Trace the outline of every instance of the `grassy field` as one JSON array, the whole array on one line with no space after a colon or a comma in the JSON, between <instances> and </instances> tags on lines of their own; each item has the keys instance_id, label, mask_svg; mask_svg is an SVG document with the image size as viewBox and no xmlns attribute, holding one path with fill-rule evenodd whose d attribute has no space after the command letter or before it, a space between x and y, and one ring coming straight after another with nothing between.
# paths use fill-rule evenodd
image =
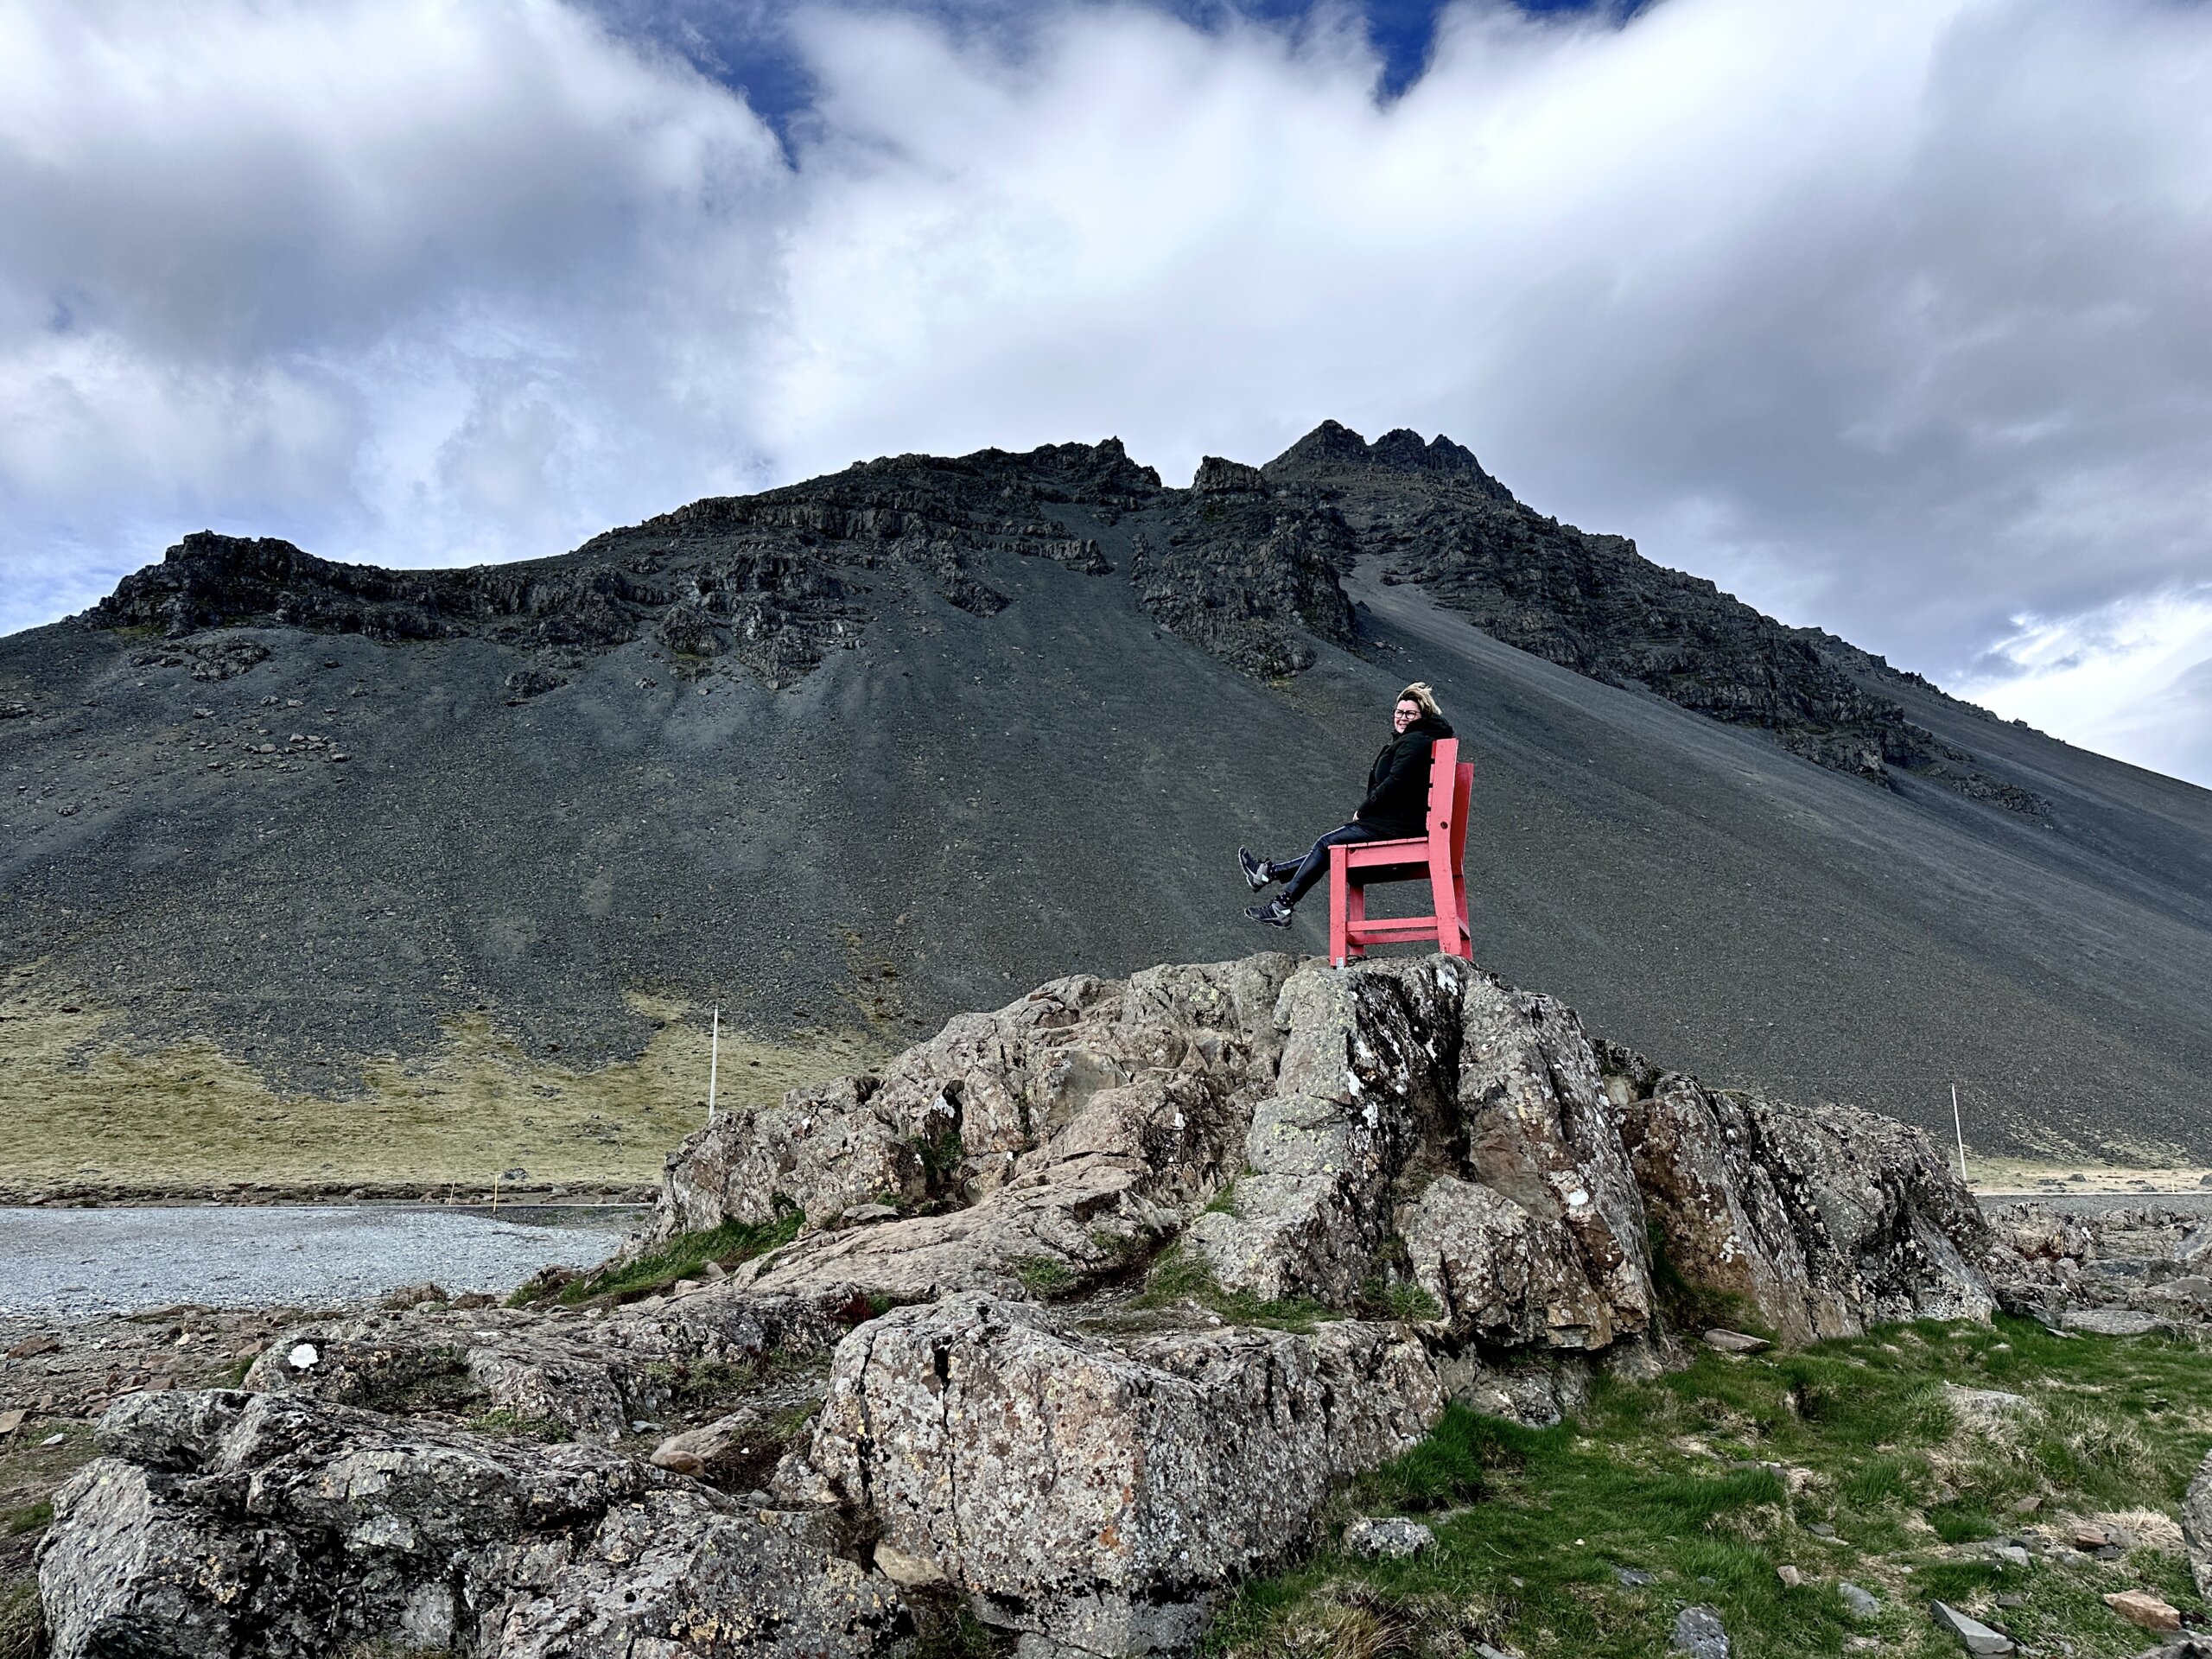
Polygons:
<instances>
[{"instance_id":1,"label":"grassy field","mask_svg":"<svg viewBox=\"0 0 2212 1659\"><path fill-rule=\"evenodd\" d=\"M1435 1529L1437 1546L1405 1563L1357 1561L1332 1548L1288 1574L1250 1584L1229 1605L1209 1644L1223 1659L1458 1659L1480 1641L1526 1656L1661 1656L1678 1611L1688 1604L1713 1606L1742 1658L1859 1652L1953 1656L1961 1644L1930 1624L1929 1602L1943 1599L2044 1653L2133 1656L2157 1640L2106 1606L2103 1593L2147 1587L2190 1615L2201 1615L2173 1517L2212 1435L2212 1366L2196 1346L2166 1338L2059 1338L2029 1323L2001 1319L1995 1326L1897 1326L1859 1339L1738 1359L1704 1351L1689 1369L1652 1382L1605 1381L1578 1418L1536 1431L1453 1408L1422 1447L1345 1493L1334 1515L1414 1514ZM2063 1542L2074 1525L2099 1517L2123 1529L2134 1547L2103 1560ZM1946 1384L2024 1395L2025 1408L1977 1414ZM1994 1552L2036 1528L2063 1541L2022 1567ZM1879 1599L1872 1617L1854 1618L1838 1592L1847 1580Z\"/></svg>"},{"instance_id":2,"label":"grassy field","mask_svg":"<svg viewBox=\"0 0 2212 1659\"><path fill-rule=\"evenodd\" d=\"M195 1194L234 1183L303 1189L400 1184L427 1188L452 1183L458 1196L481 1196L498 1171L523 1166L533 1185L619 1185L656 1180L665 1154L704 1119L708 1045L693 1009L633 996L638 1011L663 1023L639 1059L587 1071L570 1071L525 1052L480 1017L452 1024L434 1052L370 1063L359 1094L335 1099L275 1093L258 1073L202 1041L148 1050L127 1044L114 1017L17 978L0 1004L0 1187L16 1196L44 1190ZM881 1041L863 1032L831 1032L779 1044L723 1028L718 1103L724 1108L777 1100L787 1088L864 1068L881 1055Z\"/></svg>"},{"instance_id":3,"label":"grassy field","mask_svg":"<svg viewBox=\"0 0 2212 1659\"><path fill-rule=\"evenodd\" d=\"M1979 1195L2012 1194L2123 1193L2148 1199L2158 1195L2204 1195L2212 1190L2212 1172L2195 1163L2148 1161L2139 1164L2061 1164L2012 1158L1977 1156L1970 1153L1971 1188Z\"/></svg>"}]
</instances>

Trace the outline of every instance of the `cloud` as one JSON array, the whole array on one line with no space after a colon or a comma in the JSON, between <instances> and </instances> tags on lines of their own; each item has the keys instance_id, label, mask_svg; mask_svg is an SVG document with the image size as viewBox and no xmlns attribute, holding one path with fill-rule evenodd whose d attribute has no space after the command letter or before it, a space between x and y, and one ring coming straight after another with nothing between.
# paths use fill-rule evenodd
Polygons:
<instances>
[{"instance_id":1,"label":"cloud","mask_svg":"<svg viewBox=\"0 0 2212 1659\"><path fill-rule=\"evenodd\" d=\"M28 3L1 23L0 219L34 228L0 253L0 498L11 523L0 627L79 604L197 523L289 534L329 555L418 563L538 554L698 493L783 482L873 454L1119 435L1174 480L1207 452L1262 460L1321 418L1451 432L1533 503L1719 581L1792 622L1816 622L2072 737L2212 783L2206 751L2096 708L2206 709L2211 697L2176 621L2212 580L2212 346L2201 291L2212 239L2212 10L2149 0L1664 0L1625 19L1463 3L1442 15L1427 70L1395 99L1357 16L1324 9L1281 24L1123 4L735 8L696 67L663 47L690 28L666 3L258 4ZM772 133L741 98L742 41L767 40L790 108Z\"/></svg>"},{"instance_id":2,"label":"cloud","mask_svg":"<svg viewBox=\"0 0 2212 1659\"><path fill-rule=\"evenodd\" d=\"M2123 599L2085 614L2056 619L2015 618L2015 630L1969 666L1959 691L2000 713L2104 753L2123 755L2171 775L2193 779L2212 778L2212 582L2193 590L2175 589Z\"/></svg>"},{"instance_id":3,"label":"cloud","mask_svg":"<svg viewBox=\"0 0 2212 1659\"><path fill-rule=\"evenodd\" d=\"M725 416L711 461L692 435L733 393L701 353L746 354L775 283L772 236L790 176L775 139L737 99L679 64L616 41L579 14L553 3L212 3L182 9L125 1L29 4L0 13L0 501L9 518L0 626L17 626L83 601L199 524L294 536L331 555L417 563L543 553L705 486L730 487L765 464Z\"/></svg>"}]
</instances>

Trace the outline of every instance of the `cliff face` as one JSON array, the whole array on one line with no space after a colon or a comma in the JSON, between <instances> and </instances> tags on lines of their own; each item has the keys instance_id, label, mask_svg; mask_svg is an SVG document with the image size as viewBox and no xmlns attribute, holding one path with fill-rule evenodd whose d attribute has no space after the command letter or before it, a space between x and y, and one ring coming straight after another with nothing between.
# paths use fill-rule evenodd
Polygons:
<instances>
[{"instance_id":1,"label":"cliff face","mask_svg":"<svg viewBox=\"0 0 2212 1659\"><path fill-rule=\"evenodd\" d=\"M1107 1659L1189 1651L1223 1590L1302 1548L1334 1484L1410 1449L1452 1400L1529 1422L1554 1421L1602 1368L1649 1375L1702 1333L1678 1323L1669 1296L1721 1296L1788 1341L1856 1333L1875 1320L1983 1319L2022 1273L1923 1135L1866 1113L1799 1109L1713 1091L1586 1035L1572 1009L1442 957L1331 969L1277 955L1047 983L994 1013L963 1016L882 1068L716 1122L670 1159L662 1231L805 1215L796 1238L720 1277L621 1309L403 1313L311 1321L278 1338L236 1390L125 1396L100 1425L105 1452L60 1493L39 1568L57 1659L128 1651L210 1659L297 1659L378 1642L496 1659L885 1655L963 1607L1036 1659Z\"/></svg>"},{"instance_id":2,"label":"cliff face","mask_svg":"<svg viewBox=\"0 0 2212 1659\"><path fill-rule=\"evenodd\" d=\"M1817 632L1787 628L1703 580L1652 564L1626 537L1587 533L1523 505L1464 448L1440 435L1427 447L1404 429L1370 443L1330 422L1263 469L1271 486L1343 516L1359 553L1381 562L1383 582L1414 582L1496 639L1606 683L1649 690L1700 715L1768 732L1786 748L1823 766L1880 782L1897 766L2012 810L2034 814L2042 804L2033 792L1976 766L1973 756L1916 723L1872 682L1892 676L1886 664Z\"/></svg>"},{"instance_id":3,"label":"cliff face","mask_svg":"<svg viewBox=\"0 0 2212 1659\"><path fill-rule=\"evenodd\" d=\"M583 658L647 638L688 658L732 658L779 689L860 639L875 580L903 569L965 612L988 617L1010 601L982 573L988 553L1048 559L1091 575L1115 572L1096 537L1071 533L1054 509L1077 508L1108 525L1137 514L1126 574L1147 613L1173 632L1263 678L1312 667L1314 640L1351 645L1358 630L1340 578L1363 556L1381 560L1385 582L1415 582L1496 639L1608 683L1648 690L1707 717L1769 731L1788 749L1822 766L1880 782L1897 766L2018 811L2039 810L2033 792L1991 775L1865 682L1887 666L1816 632L1786 628L1699 579L1650 564L1626 537L1588 534L1525 507L1460 444L1397 429L1372 442L1330 421L1262 468L1208 456L1189 491L1164 490L1154 470L1131 462L1119 440L950 459L901 455L756 497L707 499L552 559L462 570L398 572L331 563L283 542L194 534L89 613L97 627L157 627L175 641L239 626L280 626L392 641L482 637L533 656L510 688L527 697L565 683Z\"/></svg>"},{"instance_id":4,"label":"cliff face","mask_svg":"<svg viewBox=\"0 0 2212 1659\"><path fill-rule=\"evenodd\" d=\"M1667 1063L1948 1122L1947 1079L1969 1080L1970 1138L2059 1157L2205 1144L2204 1080L2212 1075L2212 796L2084 755L1968 709L1825 635L1785 629L1700 583L1523 506L1459 444L1324 426L1263 467L1209 457L1188 489L1168 488L1114 441L951 458L893 456L759 496L701 500L556 557L474 570L387 571L333 563L283 543L191 535L86 618L0 640L0 964L26 977L18 1007L79 1007L127 1056L206 1039L283 1090L337 1098L366 1087L371 1057L419 1057L462 1020L578 1069L639 1053L654 1027L634 998L705 1007L766 1037L816 1027L901 1041L1020 981L1237 950L1250 941L1232 857L1239 842L1281 857L1350 814L1398 686L1433 681L1479 772L1469 855L1478 947L1522 981L1555 988ZM46 1073L0 1065L0 1105L46 1097ZM57 1026L39 1049L85 1064L84 1034Z\"/></svg>"}]
</instances>

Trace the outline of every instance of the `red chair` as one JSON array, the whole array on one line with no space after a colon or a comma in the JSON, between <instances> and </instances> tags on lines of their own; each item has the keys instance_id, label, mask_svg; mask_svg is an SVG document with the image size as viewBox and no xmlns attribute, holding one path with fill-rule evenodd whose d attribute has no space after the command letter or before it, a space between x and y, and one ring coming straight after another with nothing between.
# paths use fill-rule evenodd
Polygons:
<instances>
[{"instance_id":1,"label":"red chair","mask_svg":"<svg viewBox=\"0 0 2212 1659\"><path fill-rule=\"evenodd\" d=\"M1369 944L1434 939L1440 953L1472 960L1471 941L1463 861L1473 766L1459 761L1456 738L1433 742L1425 836L1336 845L1330 851L1330 957L1334 967L1365 956ZM1425 880L1432 886L1431 914L1369 921L1365 914L1365 888L1369 884Z\"/></svg>"}]
</instances>

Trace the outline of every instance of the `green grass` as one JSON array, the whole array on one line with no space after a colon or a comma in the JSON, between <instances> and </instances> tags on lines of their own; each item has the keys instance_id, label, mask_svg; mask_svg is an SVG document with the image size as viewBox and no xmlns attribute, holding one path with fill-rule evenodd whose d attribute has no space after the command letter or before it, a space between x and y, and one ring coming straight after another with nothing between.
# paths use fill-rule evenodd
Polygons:
<instances>
[{"instance_id":1,"label":"green grass","mask_svg":"<svg viewBox=\"0 0 2212 1659\"><path fill-rule=\"evenodd\" d=\"M43 1623L35 1580L26 1574L20 1577L0 1576L0 1659L35 1659L43 1643Z\"/></svg>"},{"instance_id":2,"label":"green grass","mask_svg":"<svg viewBox=\"0 0 2212 1659\"><path fill-rule=\"evenodd\" d=\"M492 1193L496 1172L521 1166L532 1183L632 1185L658 1179L668 1149L704 1122L708 1052L697 1009L636 993L626 1001L656 1027L638 1058L577 1071L524 1046L480 1013L450 1020L435 1044L409 1056L366 1058L351 1071L334 1068L327 1095L278 1093L252 1065L205 1037L152 1047L132 1039L129 1009L96 1006L70 983L43 972L0 976L9 1038L0 1047L0 1171L16 1192L66 1186L135 1193L197 1193L233 1180L305 1189L353 1183L399 1183L480 1202ZM789 1088L867 1069L883 1052L872 1032L820 1032L781 1043L724 1028L721 1040L721 1109L773 1104Z\"/></svg>"},{"instance_id":3,"label":"green grass","mask_svg":"<svg viewBox=\"0 0 2212 1659\"><path fill-rule=\"evenodd\" d=\"M546 1443L566 1442L573 1438L572 1430L566 1425L551 1419L526 1416L506 1408L497 1408L469 1419L468 1427L480 1433L512 1440L531 1440Z\"/></svg>"},{"instance_id":4,"label":"green grass","mask_svg":"<svg viewBox=\"0 0 2212 1659\"><path fill-rule=\"evenodd\" d=\"M51 1522L54 1512L51 1500L41 1499L9 1512L0 1528L0 1535L13 1537L41 1529Z\"/></svg>"},{"instance_id":5,"label":"green grass","mask_svg":"<svg viewBox=\"0 0 2212 1659\"><path fill-rule=\"evenodd\" d=\"M1478 1640L1535 1658L1664 1655L1676 1610L1693 1602L1717 1608L1741 1658L1844 1654L1854 1637L1923 1659L1959 1651L1926 1618L1930 1599L1948 1599L2050 1653L2063 1638L2083 1659L2126 1659L2152 1642L2101 1604L2107 1592L2149 1587L2187 1612L2206 1612L2178 1552L2145 1548L2109 1563L2069 1551L2021 1568L1989 1557L1989 1545L2044 1517L2145 1510L2171 1516L2212 1436L2212 1366L2196 1347L2164 1338L2061 1339L2027 1322L2000 1319L1993 1326L1903 1325L1860 1338L1738 1358L1701 1351L1686 1370L1646 1382L1601 1377L1577 1416L1548 1428L1529 1428L1452 1407L1419 1448L1354 1482L1332 1508L1331 1528L1357 1514L1420 1516L1437 1532L1438 1547L1405 1563L1367 1563L1325 1548L1292 1572L1248 1583L1226 1603L1207 1646L1224 1659L1452 1659ZM2023 1394L2037 1408L1982 1426L1961 1416L1944 1382ZM1874 1592L1883 1607L1867 1624L1853 1623L1835 1591L1845 1579ZM1624 1586L1618 1567L1654 1574L1651 1585ZM1807 1581L1788 1588L1777 1570L1796 1566Z\"/></svg>"},{"instance_id":6,"label":"green grass","mask_svg":"<svg viewBox=\"0 0 2212 1659\"><path fill-rule=\"evenodd\" d=\"M1321 1322L1342 1317L1317 1301L1304 1297L1266 1301L1248 1292L1226 1290L1219 1285L1203 1254L1177 1243L1161 1253L1147 1274L1145 1290L1134 1300L1139 1309L1160 1308L1191 1300L1217 1313L1225 1322L1309 1333Z\"/></svg>"},{"instance_id":7,"label":"green grass","mask_svg":"<svg viewBox=\"0 0 2212 1659\"><path fill-rule=\"evenodd\" d=\"M1424 1287L1408 1281L1376 1278L1364 1281L1360 1289L1360 1310L1369 1317L1420 1324L1440 1319L1445 1311Z\"/></svg>"},{"instance_id":8,"label":"green grass","mask_svg":"<svg viewBox=\"0 0 2212 1659\"><path fill-rule=\"evenodd\" d=\"M563 1287L556 1299L563 1305L575 1305L607 1296L626 1302L666 1289L678 1280L698 1275L710 1261L727 1269L795 1239L804 1217L795 1208L788 1208L772 1224L747 1224L728 1220L712 1230L677 1235L655 1249L630 1260L619 1262Z\"/></svg>"},{"instance_id":9,"label":"green grass","mask_svg":"<svg viewBox=\"0 0 2212 1659\"><path fill-rule=\"evenodd\" d=\"M1014 1259L1013 1269L1027 1294L1039 1300L1047 1300L1065 1294L1077 1286L1077 1277L1065 1264L1053 1258L1042 1255L1027 1255Z\"/></svg>"}]
</instances>

